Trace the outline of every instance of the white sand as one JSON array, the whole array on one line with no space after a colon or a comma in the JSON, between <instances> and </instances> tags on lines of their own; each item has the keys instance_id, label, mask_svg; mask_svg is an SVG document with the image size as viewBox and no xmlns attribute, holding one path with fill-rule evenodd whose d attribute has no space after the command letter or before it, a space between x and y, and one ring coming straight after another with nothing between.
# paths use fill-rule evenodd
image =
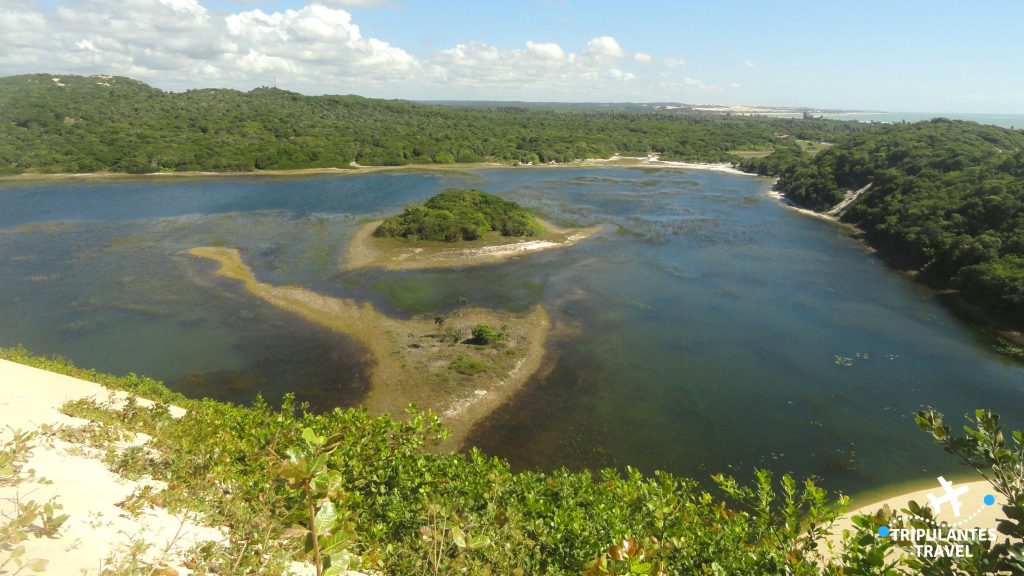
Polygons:
<instances>
[{"instance_id":1,"label":"white sand","mask_svg":"<svg viewBox=\"0 0 1024 576\"><path fill-rule=\"evenodd\" d=\"M997 493L986 480L966 483L954 483L957 488L965 486L969 488L968 492L959 499L961 503L961 515L955 518L948 504L943 504L940 511L933 510L935 519L957 528L995 528L998 518L1004 517L1001 508L1006 502L1006 498ZM893 495L849 511L837 520L832 530L833 534L826 540L836 548L840 542L844 530L853 530L852 517L856 515L872 514L886 507L900 515L912 500L922 506L929 506L929 493L941 498L944 493L936 481L934 487ZM995 504L990 506L984 505L984 497L989 494L995 496Z\"/></svg>"},{"instance_id":2,"label":"white sand","mask_svg":"<svg viewBox=\"0 0 1024 576\"><path fill-rule=\"evenodd\" d=\"M632 157L616 155L606 159L590 159L581 161L586 165L597 165L616 162L624 166L647 166L712 171L747 176L757 176L752 174L738 170L729 162L715 163L701 163L674 161L661 160L659 156L653 154L646 157Z\"/></svg>"},{"instance_id":3,"label":"white sand","mask_svg":"<svg viewBox=\"0 0 1024 576\"><path fill-rule=\"evenodd\" d=\"M24 543L27 549L26 558L42 558L50 561L44 574L63 575L99 575L110 556L125 558L125 552L133 540L140 539L152 544L144 557L149 561L160 560L183 575L191 573L177 563L181 552L198 542L225 539L224 532L173 516L161 509L146 507L136 519L116 505L142 486L149 485L158 490L163 487L156 481L128 481L107 470L100 461L85 456L81 447L58 440L37 437L31 458L23 470L34 469L37 475L50 480L52 484L26 483L12 487L0 487L0 505L4 514L12 514L14 494L43 503L55 496L64 509L57 512L70 515L57 538L31 538ZM57 408L69 400L92 397L100 401L106 401L111 392L100 385L6 361L0 359L0 420L5 428L0 433L2 440L9 441L13 430L37 430L42 424L78 426L88 422L61 414ZM171 412L179 416L185 412L177 407ZM115 395L123 400L126 394Z\"/></svg>"}]
</instances>

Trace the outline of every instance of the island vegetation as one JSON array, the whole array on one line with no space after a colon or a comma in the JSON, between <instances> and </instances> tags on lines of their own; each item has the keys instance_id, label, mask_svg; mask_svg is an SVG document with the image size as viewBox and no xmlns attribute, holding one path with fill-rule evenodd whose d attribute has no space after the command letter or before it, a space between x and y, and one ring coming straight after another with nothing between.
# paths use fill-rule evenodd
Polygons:
<instances>
[{"instance_id":1,"label":"island vegetation","mask_svg":"<svg viewBox=\"0 0 1024 576\"><path fill-rule=\"evenodd\" d=\"M395 270L473 266L494 263L540 251L568 247L600 231L600 227L564 229L536 218L530 211L516 203L478 190L449 190L428 199L425 203L406 207L403 212L381 221L369 222L356 232L347 248L346 269L377 267Z\"/></svg>"},{"instance_id":2,"label":"island vegetation","mask_svg":"<svg viewBox=\"0 0 1024 576\"><path fill-rule=\"evenodd\" d=\"M492 231L503 236L512 237L535 236L543 232L544 228L529 211L516 203L478 190L449 190L431 198L421 205L407 206L403 213L385 219L374 231L374 236L450 242L480 239Z\"/></svg>"}]
</instances>

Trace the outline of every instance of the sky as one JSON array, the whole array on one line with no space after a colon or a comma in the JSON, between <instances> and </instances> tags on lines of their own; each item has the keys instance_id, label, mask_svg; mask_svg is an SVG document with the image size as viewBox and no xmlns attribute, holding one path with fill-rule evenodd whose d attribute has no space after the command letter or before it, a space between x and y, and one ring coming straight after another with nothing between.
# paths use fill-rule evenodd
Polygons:
<instances>
[{"instance_id":1,"label":"sky","mask_svg":"<svg viewBox=\"0 0 1024 576\"><path fill-rule=\"evenodd\" d=\"M901 0L845 2L827 0L620 2L553 0L496 1L406 0L0 0L0 75L41 72L60 74L113 74L133 77L165 90L213 87L248 89L270 85L307 94L345 94L417 100L615 101L780 106L909 112L1024 113L1024 1Z\"/></svg>"}]
</instances>

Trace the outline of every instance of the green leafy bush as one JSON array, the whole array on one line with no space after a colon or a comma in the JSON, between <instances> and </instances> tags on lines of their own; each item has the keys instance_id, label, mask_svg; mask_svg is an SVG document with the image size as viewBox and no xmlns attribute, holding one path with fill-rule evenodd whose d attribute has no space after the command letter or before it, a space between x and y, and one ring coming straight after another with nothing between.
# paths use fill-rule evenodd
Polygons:
<instances>
[{"instance_id":1,"label":"green leafy bush","mask_svg":"<svg viewBox=\"0 0 1024 576\"><path fill-rule=\"evenodd\" d=\"M507 341L507 335L503 332L496 331L487 324L477 324L471 331L474 343L484 345L495 344Z\"/></svg>"},{"instance_id":2,"label":"green leafy bush","mask_svg":"<svg viewBox=\"0 0 1024 576\"><path fill-rule=\"evenodd\" d=\"M463 240L474 240L480 238L490 231L496 231L505 236L532 236L542 232L543 228L529 212L514 202L476 190L450 190L432 197L422 205L407 207L403 213L386 219L373 233L379 237L395 237L452 242Z\"/></svg>"},{"instance_id":3,"label":"green leafy bush","mask_svg":"<svg viewBox=\"0 0 1024 576\"><path fill-rule=\"evenodd\" d=\"M168 484L160 501L171 510L192 509L209 522L231 526L229 543L200 546L188 563L195 571L223 574L282 574L288 558L314 556L311 533L315 527L324 573L334 565L360 565L362 570L398 574L505 574L578 576L613 544L631 538L683 543L660 557L675 573L810 574L816 565L791 538L795 527L810 511L798 496L792 516L767 510L791 509L784 496L778 499L763 486L771 483L766 474L753 492L761 502L751 510L745 491L729 480L717 496L700 488L694 481L662 473L645 476L635 470L512 472L508 462L471 450L464 453L438 453L432 444L445 435L438 418L430 413L409 410L403 420L371 416L359 408L314 414L288 397L278 410L259 400L249 407L207 400L182 400L188 414L176 420L168 412L118 408L78 405L77 410L151 437L146 446L156 456L147 472ZM93 375L117 387L121 384L117 376ZM21 356L30 363L49 364L47 360ZM340 555L327 561L323 552ZM63 362L59 369L78 370Z\"/></svg>"},{"instance_id":4,"label":"green leafy bush","mask_svg":"<svg viewBox=\"0 0 1024 576\"><path fill-rule=\"evenodd\" d=\"M979 410L965 437L954 437L937 412L922 412L916 421L948 450L981 471L1008 501L999 529L1007 541L993 546L972 546L973 559L924 561L890 554L896 544L873 533L891 517L858 517L838 556L826 563L817 551L832 522L847 504L845 498L831 498L814 483L758 471L752 486L718 475L715 489L702 489L695 481L660 472L645 476L635 469L594 471L512 472L508 462L471 450L464 453L439 453L433 444L446 435L436 415L409 409L403 420L371 416L359 408L315 414L289 397L276 409L259 400L249 407L213 401L181 399L187 415L174 419L166 409L112 408L89 402L74 403L72 412L150 435L146 472L168 484L159 501L172 510L193 509L211 523L231 526L229 543L208 543L195 550L188 566L198 573L281 575L288 558L308 558L328 575L348 566L391 574L505 574L575 576L581 574L725 574L861 576L874 575L1020 573L1024 568L1021 542L1024 537L1024 436L1014 431L1009 445L994 414ZM0 350L0 357L17 357L29 363L90 375L112 387L131 386L135 378L80 372L70 364L32 357L22 350ZM11 475L13 457L0 458L0 472ZM926 518L929 511L915 507L912 512ZM145 393L167 397L150 385Z\"/></svg>"}]
</instances>

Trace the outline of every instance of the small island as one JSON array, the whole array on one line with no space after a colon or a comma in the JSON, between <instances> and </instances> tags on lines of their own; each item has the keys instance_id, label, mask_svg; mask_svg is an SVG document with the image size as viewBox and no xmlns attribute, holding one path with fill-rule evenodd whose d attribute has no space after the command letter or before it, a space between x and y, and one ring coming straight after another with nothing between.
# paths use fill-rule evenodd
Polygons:
<instances>
[{"instance_id":1,"label":"small island","mask_svg":"<svg viewBox=\"0 0 1024 576\"><path fill-rule=\"evenodd\" d=\"M544 232L544 228L530 212L517 203L477 190L448 190L431 198L423 204L406 207L403 213L386 219L375 230L373 236L380 238L400 237L411 240L422 240L452 242L477 240L493 233L506 237L519 237L536 236Z\"/></svg>"},{"instance_id":2,"label":"small island","mask_svg":"<svg viewBox=\"0 0 1024 576\"><path fill-rule=\"evenodd\" d=\"M532 252L570 246L598 232L601 228L562 229L536 218L530 211L516 203L479 190L448 190L429 199L421 205L407 206L403 212L383 220L368 223L356 233L347 250L347 265L349 269L375 267L396 270L438 267L458 267L493 263Z\"/></svg>"}]
</instances>

